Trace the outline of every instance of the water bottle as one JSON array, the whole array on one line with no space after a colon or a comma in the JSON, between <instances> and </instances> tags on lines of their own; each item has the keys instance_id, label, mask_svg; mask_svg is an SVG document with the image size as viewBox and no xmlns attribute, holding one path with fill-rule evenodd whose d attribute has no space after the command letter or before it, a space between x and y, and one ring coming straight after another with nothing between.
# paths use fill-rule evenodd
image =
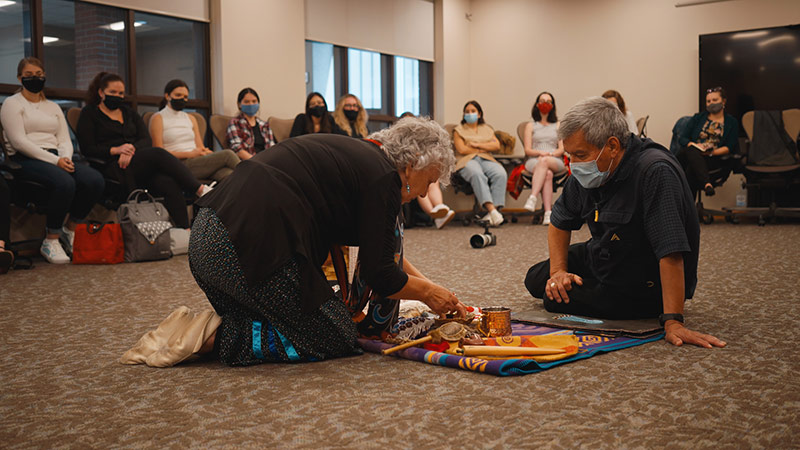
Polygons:
<instances>
[{"instance_id":1,"label":"water bottle","mask_svg":"<svg viewBox=\"0 0 800 450\"><path fill-rule=\"evenodd\" d=\"M744 181L741 185L741 187L736 196L736 207L739 208L743 208L747 206L747 192L746 187Z\"/></svg>"}]
</instances>

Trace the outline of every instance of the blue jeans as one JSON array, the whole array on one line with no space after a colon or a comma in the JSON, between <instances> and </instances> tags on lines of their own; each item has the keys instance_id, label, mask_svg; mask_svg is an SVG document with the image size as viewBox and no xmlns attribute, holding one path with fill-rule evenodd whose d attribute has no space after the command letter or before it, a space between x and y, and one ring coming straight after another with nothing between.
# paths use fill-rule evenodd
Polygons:
<instances>
[{"instance_id":1,"label":"blue jeans","mask_svg":"<svg viewBox=\"0 0 800 450\"><path fill-rule=\"evenodd\" d=\"M79 222L86 218L94 205L101 197L104 191L105 183L103 176L96 170L86 165L78 163L74 165L75 171L70 173L50 163L16 154L12 159L23 167L18 174L20 179L33 181L44 185L49 193L49 197L46 206L46 220L47 232L53 234L60 232L68 212L72 221Z\"/></svg>"},{"instance_id":2,"label":"blue jeans","mask_svg":"<svg viewBox=\"0 0 800 450\"><path fill-rule=\"evenodd\" d=\"M488 202L492 202L496 208L504 207L507 184L507 173L501 164L476 156L467 163L465 167L459 170L459 173L472 187L478 202L482 205Z\"/></svg>"}]
</instances>

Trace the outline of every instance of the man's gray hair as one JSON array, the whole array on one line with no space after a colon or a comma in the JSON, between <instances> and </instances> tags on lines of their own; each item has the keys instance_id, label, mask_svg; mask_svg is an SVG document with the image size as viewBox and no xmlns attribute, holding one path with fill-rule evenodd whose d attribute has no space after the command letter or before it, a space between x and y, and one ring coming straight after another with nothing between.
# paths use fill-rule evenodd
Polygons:
<instances>
[{"instance_id":1,"label":"man's gray hair","mask_svg":"<svg viewBox=\"0 0 800 450\"><path fill-rule=\"evenodd\" d=\"M439 124L426 117L405 117L389 128L371 134L367 137L380 142L385 152L399 170L403 170L407 165L416 170L423 170L435 165L440 170L439 183L446 187L449 183L455 163L455 157L452 149L450 136Z\"/></svg>"},{"instance_id":2,"label":"man's gray hair","mask_svg":"<svg viewBox=\"0 0 800 450\"><path fill-rule=\"evenodd\" d=\"M602 148L610 137L614 136L618 138L623 149L627 148L630 132L625 117L616 105L603 97L591 97L581 101L570 108L561 121L558 130L558 138L563 141L582 129L586 142L598 148Z\"/></svg>"}]
</instances>

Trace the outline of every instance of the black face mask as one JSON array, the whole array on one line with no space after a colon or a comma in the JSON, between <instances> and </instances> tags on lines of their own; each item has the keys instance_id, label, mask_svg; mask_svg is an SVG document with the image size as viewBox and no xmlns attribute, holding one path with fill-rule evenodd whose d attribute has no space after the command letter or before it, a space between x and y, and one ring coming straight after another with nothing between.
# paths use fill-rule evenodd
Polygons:
<instances>
[{"instance_id":1,"label":"black face mask","mask_svg":"<svg viewBox=\"0 0 800 450\"><path fill-rule=\"evenodd\" d=\"M344 110L344 114L346 118L350 121L355 121L358 117L359 111L357 110Z\"/></svg>"},{"instance_id":2,"label":"black face mask","mask_svg":"<svg viewBox=\"0 0 800 450\"><path fill-rule=\"evenodd\" d=\"M323 116L326 111L326 107L324 106L316 106L309 109L311 115L319 118Z\"/></svg>"},{"instance_id":3,"label":"black face mask","mask_svg":"<svg viewBox=\"0 0 800 450\"><path fill-rule=\"evenodd\" d=\"M176 111L180 111L184 109L186 105L187 101L186 99L182 98L178 98L174 99L170 99L170 105L172 109Z\"/></svg>"},{"instance_id":4,"label":"black face mask","mask_svg":"<svg viewBox=\"0 0 800 450\"><path fill-rule=\"evenodd\" d=\"M104 105L109 109L113 111L119 108L123 103L124 97L118 96L107 95L103 101Z\"/></svg>"},{"instance_id":5,"label":"black face mask","mask_svg":"<svg viewBox=\"0 0 800 450\"><path fill-rule=\"evenodd\" d=\"M22 77L21 82L23 87L30 92L35 94L41 92L43 89L45 84L46 78L42 77L31 76L29 77Z\"/></svg>"}]
</instances>

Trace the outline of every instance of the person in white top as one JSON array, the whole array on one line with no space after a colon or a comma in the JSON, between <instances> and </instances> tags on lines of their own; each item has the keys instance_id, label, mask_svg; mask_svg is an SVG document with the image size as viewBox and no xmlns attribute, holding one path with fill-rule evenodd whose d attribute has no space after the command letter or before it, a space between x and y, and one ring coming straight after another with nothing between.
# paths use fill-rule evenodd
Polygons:
<instances>
[{"instance_id":1,"label":"person in white top","mask_svg":"<svg viewBox=\"0 0 800 450\"><path fill-rule=\"evenodd\" d=\"M636 120L631 111L627 109L625 101L619 92L615 90L607 90L601 96L615 104L625 117L630 132L638 136L639 132Z\"/></svg>"},{"instance_id":2,"label":"person in white top","mask_svg":"<svg viewBox=\"0 0 800 450\"><path fill-rule=\"evenodd\" d=\"M523 135L523 146L525 154L529 157L525 164L525 169L532 174L531 187L531 193L524 206L525 209L534 212L536 208L537 197L541 192L544 213L542 225L549 225L552 205L553 189L552 185L554 176L563 173L566 169L563 158L564 152L563 144L557 137L558 121L554 97L548 92L542 92L537 97L531 112L533 120L526 125Z\"/></svg>"},{"instance_id":3,"label":"person in white top","mask_svg":"<svg viewBox=\"0 0 800 450\"><path fill-rule=\"evenodd\" d=\"M149 128L153 146L163 148L182 161L196 178L203 180L221 181L230 174L240 161L239 157L230 150L212 151L204 146L196 119L191 115L183 111L186 105L189 95L188 86L183 80L175 79L167 83L161 105L162 109L151 118Z\"/></svg>"},{"instance_id":4,"label":"person in white top","mask_svg":"<svg viewBox=\"0 0 800 450\"><path fill-rule=\"evenodd\" d=\"M73 149L64 115L59 106L44 97L43 90L46 79L43 64L37 58L29 57L21 60L17 70L17 77L22 86L21 91L4 100L0 114L4 137L10 158L22 167L14 176L44 185L48 192L48 199L45 206L47 232L40 251L48 262L56 264L70 263L68 254L72 252L76 224L84 220L103 193L105 184L102 174L87 165L72 163Z\"/></svg>"}]
</instances>

